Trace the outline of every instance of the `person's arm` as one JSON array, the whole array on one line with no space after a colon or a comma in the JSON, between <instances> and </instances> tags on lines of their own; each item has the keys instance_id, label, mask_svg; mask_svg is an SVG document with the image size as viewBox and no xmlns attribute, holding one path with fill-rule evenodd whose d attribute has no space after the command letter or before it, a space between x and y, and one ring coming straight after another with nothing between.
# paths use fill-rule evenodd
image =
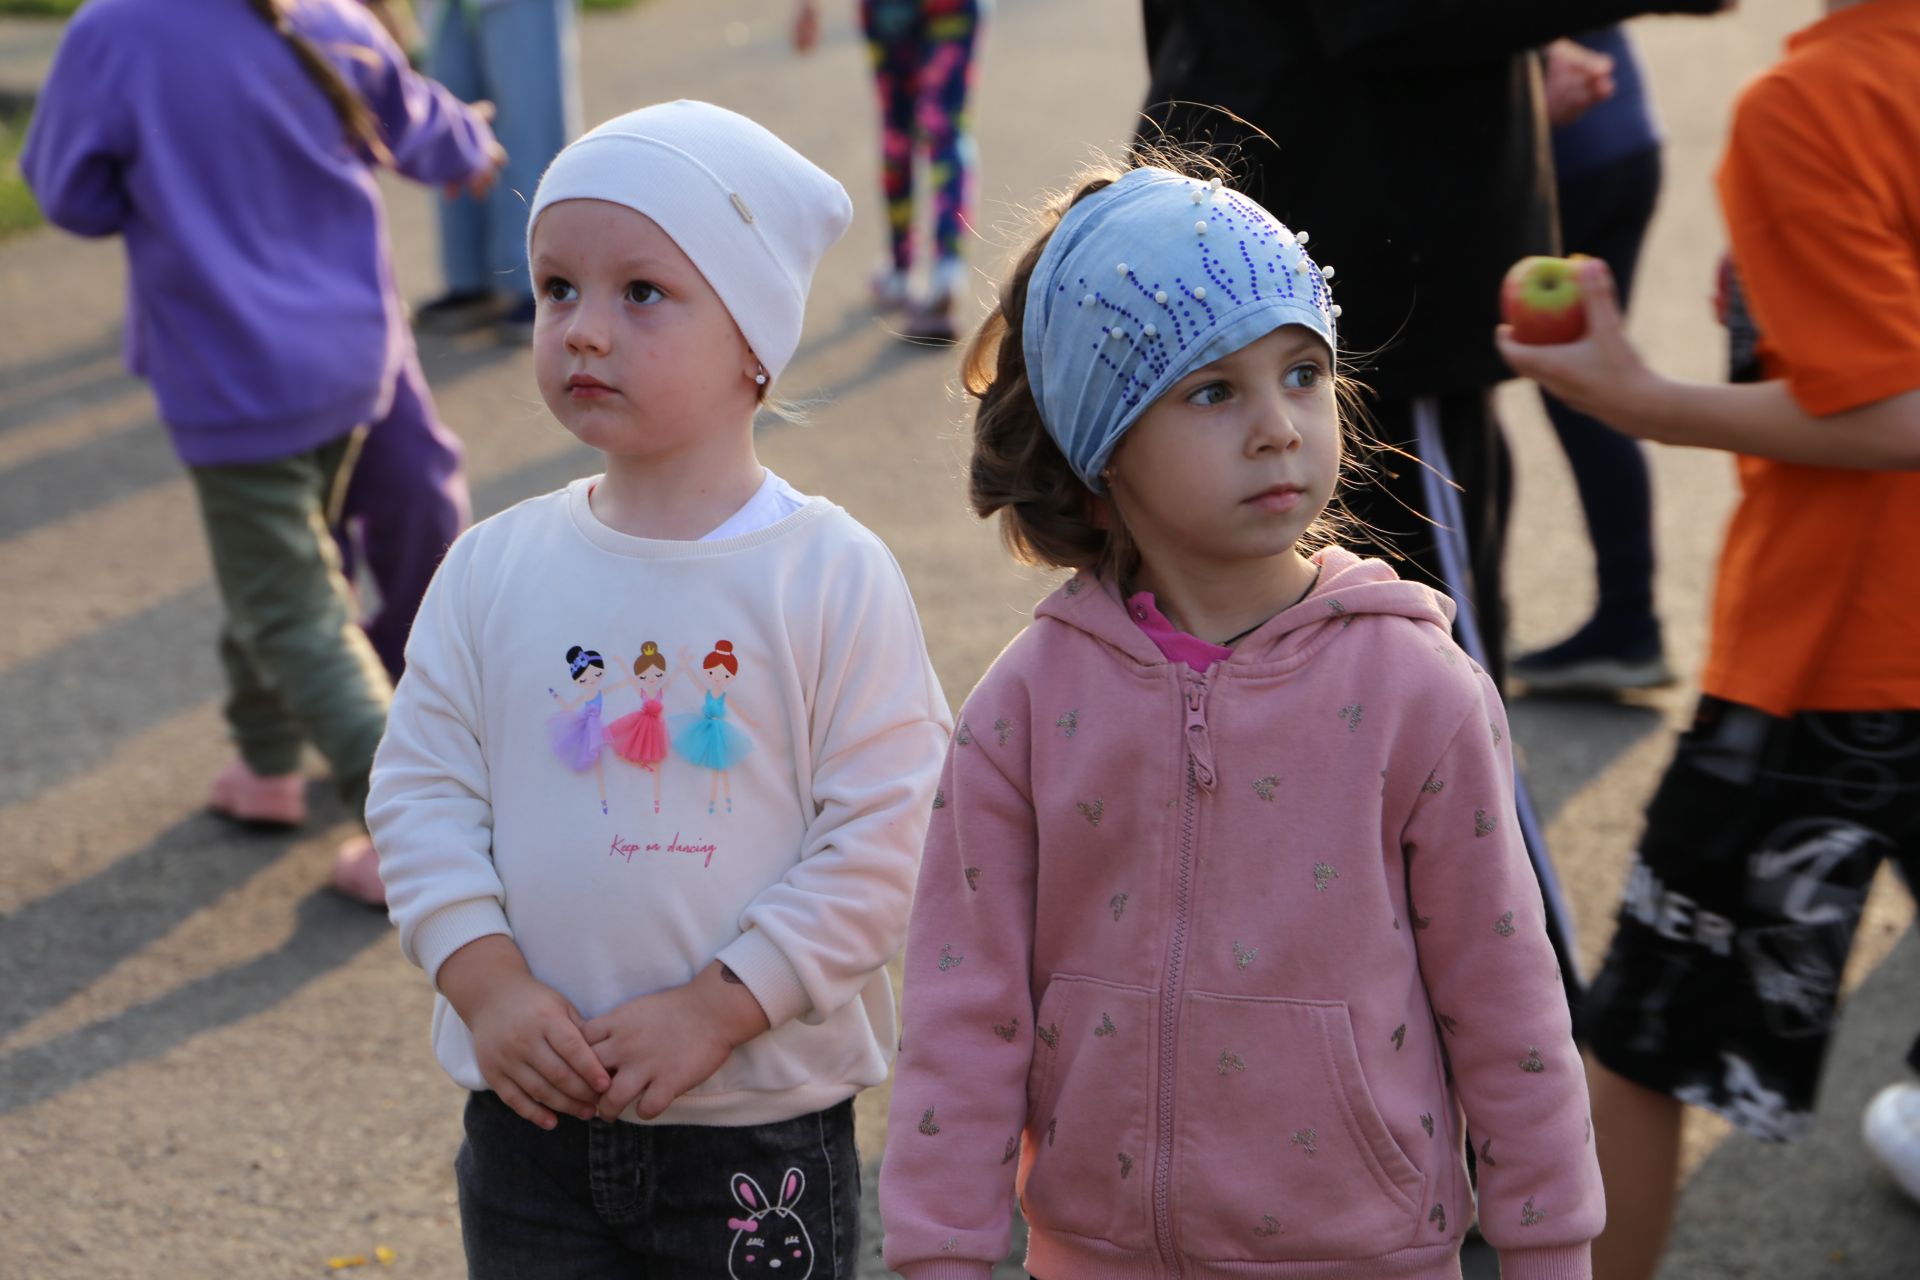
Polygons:
<instances>
[{"instance_id":1,"label":"person's arm","mask_svg":"<svg viewBox=\"0 0 1920 1280\"><path fill-rule=\"evenodd\" d=\"M464 104L442 85L412 70L404 52L371 15L349 10L357 25L356 35L365 52L340 64L379 122L396 171L418 182L465 188L482 195L507 155L490 130L493 109L491 103Z\"/></svg>"},{"instance_id":2,"label":"person's arm","mask_svg":"<svg viewBox=\"0 0 1920 1280\"><path fill-rule=\"evenodd\" d=\"M1731 6L1729 0L1497 0L1307 0L1309 20L1330 60L1365 60L1382 66L1426 64L1461 59L1470 61L1510 55L1545 45L1554 39L1647 13L1710 14Z\"/></svg>"},{"instance_id":3,"label":"person's arm","mask_svg":"<svg viewBox=\"0 0 1920 1280\"><path fill-rule=\"evenodd\" d=\"M361 0L362 4L369 10L396 45L404 50L411 48L420 36L410 7L405 0Z\"/></svg>"},{"instance_id":4,"label":"person's arm","mask_svg":"<svg viewBox=\"0 0 1920 1280\"><path fill-rule=\"evenodd\" d=\"M482 740L482 686L469 611L477 534L457 539L429 586L408 639L406 671L395 691L385 733L374 761L366 816L403 955L422 967L472 1033L481 1074L502 1100L530 1122L552 1129L555 1110L586 1118L609 1081L580 1030L583 1019L561 995L532 976L514 942L504 907L505 891L493 862L490 767Z\"/></svg>"},{"instance_id":5,"label":"person's arm","mask_svg":"<svg viewBox=\"0 0 1920 1280\"><path fill-rule=\"evenodd\" d=\"M901 1051L889 1110L889 1139L879 1187L885 1265L907 1277L987 1278L1009 1247L1021 1135L1027 1124L1027 1082L1037 1042L1031 977L1038 838L1025 761L963 732L955 738L937 793L908 934ZM989 672L962 715L984 725L1022 713L1019 691Z\"/></svg>"},{"instance_id":6,"label":"person's arm","mask_svg":"<svg viewBox=\"0 0 1920 1280\"><path fill-rule=\"evenodd\" d=\"M1604 263L1594 259L1580 264L1589 332L1579 342L1541 346L1514 342L1509 325L1498 328L1495 341L1510 366L1567 404L1631 436L1668 445L1715 449L1811 466L1897 470L1920 469L1920 387L1849 410L1818 417L1802 408L1783 379L1747 384L1699 383L1670 378L1649 368L1625 335L1614 286ZM1913 374L1920 384L1920 363Z\"/></svg>"},{"instance_id":7,"label":"person's arm","mask_svg":"<svg viewBox=\"0 0 1920 1280\"><path fill-rule=\"evenodd\" d=\"M504 909L505 890L492 859L493 820L489 762L481 738L483 695L470 611L473 601L474 547L485 530L475 530L455 541L425 594L406 645L407 668L394 693L386 729L373 763L366 816L403 954L438 985L441 965L456 951L484 936L512 934Z\"/></svg>"},{"instance_id":8,"label":"person's arm","mask_svg":"<svg viewBox=\"0 0 1920 1280\"><path fill-rule=\"evenodd\" d=\"M1476 670L1472 678L1477 692L1420 789L1418 801L1403 833L1413 934L1422 977L1478 1159L1478 1218L1483 1235L1500 1252L1500 1273L1511 1280L1589 1275L1590 1243L1605 1222L1602 1186L1590 1132L1584 1071L1571 1034L1571 1019L1547 929L1542 895L1520 833L1514 805L1513 766L1504 711L1490 679Z\"/></svg>"},{"instance_id":9,"label":"person's arm","mask_svg":"<svg viewBox=\"0 0 1920 1280\"><path fill-rule=\"evenodd\" d=\"M127 79L97 22L84 13L73 20L58 47L34 111L19 162L21 172L48 222L76 234L93 237L117 234L131 215L132 206L123 181L123 169L134 157L134 140L117 87Z\"/></svg>"},{"instance_id":10,"label":"person's arm","mask_svg":"<svg viewBox=\"0 0 1920 1280\"><path fill-rule=\"evenodd\" d=\"M806 749L812 759L812 812L796 862L783 878L757 895L741 913L743 933L716 957L744 981L776 1027L798 1016L815 1022L852 1000L901 947L933 791L951 725L950 713L926 655L925 643L909 590L893 558L868 534L865 545L846 546L837 556L825 600L812 606L820 611L819 657L801 663L814 683Z\"/></svg>"},{"instance_id":11,"label":"person's arm","mask_svg":"<svg viewBox=\"0 0 1920 1280\"><path fill-rule=\"evenodd\" d=\"M1737 385L1685 383L1653 372L1627 339L1610 275L1598 260L1581 264L1589 335L1577 343L1536 347L1514 343L1503 327L1496 340L1510 365L1563 400L1628 434L1669 444L1720 449L1814 467L1908 470L1920 468L1920 262L1911 227L1887 215L1867 176L1849 167L1848 151L1829 135L1828 118L1787 79L1764 76L1748 89L1739 105L1720 181L1734 259L1766 349L1779 355L1785 378Z\"/></svg>"},{"instance_id":12,"label":"person's arm","mask_svg":"<svg viewBox=\"0 0 1920 1280\"><path fill-rule=\"evenodd\" d=\"M1800 406L1784 379L1745 384L1701 383L1670 378L1649 368L1625 336L1612 283L1603 263L1595 260L1581 267L1590 333L1579 342L1537 347L1512 341L1510 327L1502 325L1495 336L1501 353L1516 373L1533 379L1558 399L1628 435L1667 445L1714 449L1810 466L1850 469L1920 470L1920 387L1852 409L1818 417Z\"/></svg>"}]
</instances>

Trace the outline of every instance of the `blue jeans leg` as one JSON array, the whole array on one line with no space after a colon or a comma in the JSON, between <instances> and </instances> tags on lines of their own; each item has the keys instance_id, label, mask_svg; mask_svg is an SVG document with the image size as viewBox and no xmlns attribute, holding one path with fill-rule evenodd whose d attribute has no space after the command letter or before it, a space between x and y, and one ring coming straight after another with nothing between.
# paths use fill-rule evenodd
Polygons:
<instances>
[{"instance_id":1,"label":"blue jeans leg","mask_svg":"<svg viewBox=\"0 0 1920 1280\"><path fill-rule=\"evenodd\" d=\"M523 299L533 296L526 255L527 216L538 181L548 165L579 128L578 39L574 0L509 0L482 10L477 51L481 76L498 111L492 127L510 158L483 204L485 217L482 246L490 287Z\"/></svg>"},{"instance_id":2,"label":"blue jeans leg","mask_svg":"<svg viewBox=\"0 0 1920 1280\"><path fill-rule=\"evenodd\" d=\"M475 292L492 287L485 248L486 218L484 205L463 195L450 199L443 194L437 197L442 274L447 289L454 292ZM427 72L461 100L471 102L488 98L488 89L482 76L478 45L479 29L461 0L443 0L439 19L428 39Z\"/></svg>"},{"instance_id":3,"label":"blue jeans leg","mask_svg":"<svg viewBox=\"0 0 1920 1280\"><path fill-rule=\"evenodd\" d=\"M520 1117L489 1091L471 1094L465 1108L465 1139L454 1162L469 1280L580 1280L645 1275L644 1263L622 1241L620 1228L603 1221L596 1209L589 1152L597 1129L603 1133L615 1128L603 1121L584 1122L564 1116L555 1131L544 1131Z\"/></svg>"},{"instance_id":4,"label":"blue jeans leg","mask_svg":"<svg viewBox=\"0 0 1920 1280\"><path fill-rule=\"evenodd\" d=\"M1655 559L1650 472L1640 443L1542 393L1544 404L1573 472L1595 553L1598 596L1594 620L1601 633L1593 637L1608 649L1632 649L1658 642L1660 628L1652 602ZM1604 259L1617 282L1622 308L1629 302L1643 239L1653 214L1661 182L1661 154L1656 148L1561 182L1559 195L1567 249Z\"/></svg>"}]
</instances>

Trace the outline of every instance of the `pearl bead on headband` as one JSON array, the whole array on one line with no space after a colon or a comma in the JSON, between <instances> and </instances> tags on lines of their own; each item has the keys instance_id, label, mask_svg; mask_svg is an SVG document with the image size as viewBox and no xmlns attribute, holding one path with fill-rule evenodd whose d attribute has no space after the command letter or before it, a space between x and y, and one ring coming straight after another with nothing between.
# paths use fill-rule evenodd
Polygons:
<instances>
[{"instance_id":1,"label":"pearl bead on headband","mask_svg":"<svg viewBox=\"0 0 1920 1280\"><path fill-rule=\"evenodd\" d=\"M1220 184L1143 166L1080 201L1065 214L1032 272L1024 315L1023 348L1031 387L1047 430L1088 489L1102 492L1101 472L1124 434L1141 413L1182 377L1290 323L1308 327L1336 350L1336 316L1329 285L1334 270L1316 266L1305 251L1306 233L1295 234L1251 200Z\"/></svg>"}]
</instances>

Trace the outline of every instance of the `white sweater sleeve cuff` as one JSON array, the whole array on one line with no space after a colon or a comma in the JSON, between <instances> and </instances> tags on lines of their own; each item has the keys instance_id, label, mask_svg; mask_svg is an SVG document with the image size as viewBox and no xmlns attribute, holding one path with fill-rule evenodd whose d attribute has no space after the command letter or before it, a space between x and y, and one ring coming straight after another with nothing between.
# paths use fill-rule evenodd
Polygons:
<instances>
[{"instance_id":1,"label":"white sweater sleeve cuff","mask_svg":"<svg viewBox=\"0 0 1920 1280\"><path fill-rule=\"evenodd\" d=\"M794 967L762 931L750 928L720 952L717 959L741 979L762 1007L772 1027L778 1027L810 1011L812 1003Z\"/></svg>"},{"instance_id":2,"label":"white sweater sleeve cuff","mask_svg":"<svg viewBox=\"0 0 1920 1280\"><path fill-rule=\"evenodd\" d=\"M451 903L428 916L418 927L413 942L416 960L438 990L437 973L442 964L460 948L482 937L496 934L513 935L501 902L490 896Z\"/></svg>"}]
</instances>

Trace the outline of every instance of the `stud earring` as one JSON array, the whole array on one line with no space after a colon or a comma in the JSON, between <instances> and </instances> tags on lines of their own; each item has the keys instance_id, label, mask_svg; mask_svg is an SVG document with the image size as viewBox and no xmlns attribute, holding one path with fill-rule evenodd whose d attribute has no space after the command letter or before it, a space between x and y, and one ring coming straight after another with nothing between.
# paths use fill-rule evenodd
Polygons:
<instances>
[{"instance_id":1,"label":"stud earring","mask_svg":"<svg viewBox=\"0 0 1920 1280\"><path fill-rule=\"evenodd\" d=\"M763 367L759 367L753 379L756 385L763 386L767 384L768 376Z\"/></svg>"}]
</instances>

